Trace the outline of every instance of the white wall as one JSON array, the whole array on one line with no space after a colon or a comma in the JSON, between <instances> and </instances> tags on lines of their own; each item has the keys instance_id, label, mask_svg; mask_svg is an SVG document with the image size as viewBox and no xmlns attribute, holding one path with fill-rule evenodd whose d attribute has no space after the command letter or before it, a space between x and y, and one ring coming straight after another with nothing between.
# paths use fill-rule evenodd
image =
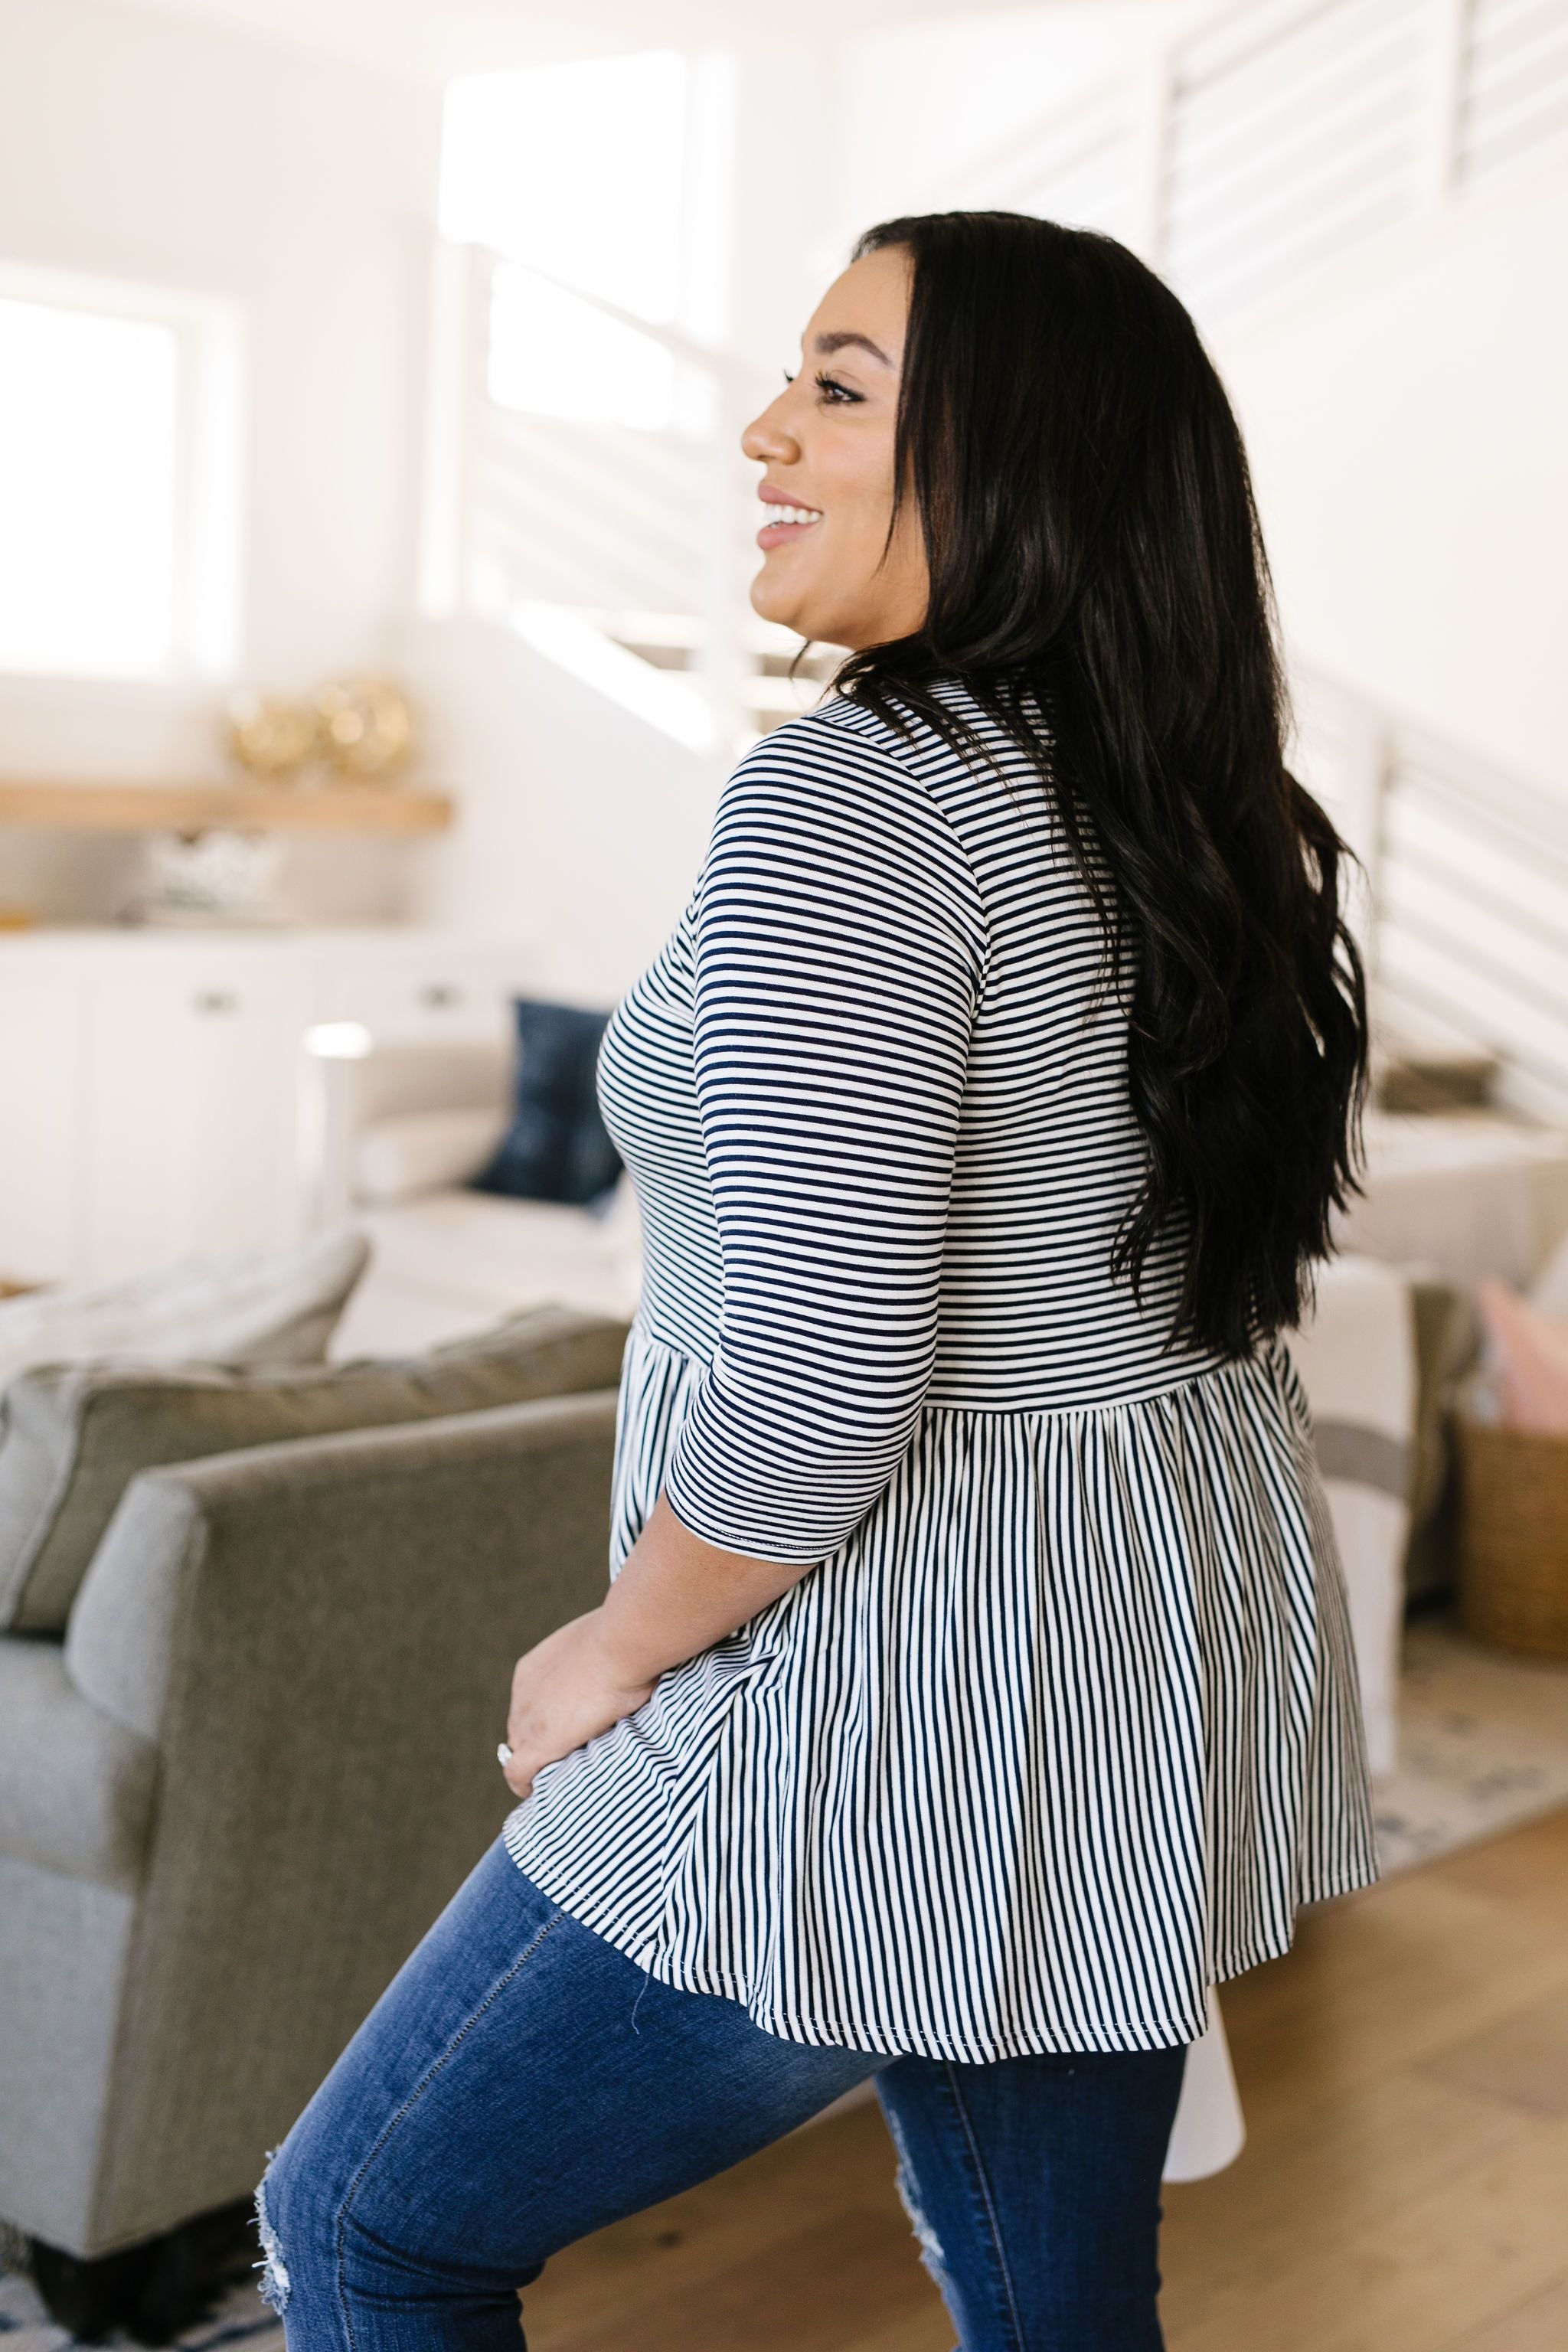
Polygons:
<instances>
[{"instance_id":1,"label":"white wall","mask_svg":"<svg viewBox=\"0 0 1568 2352\"><path fill-rule=\"evenodd\" d=\"M1493 762L1568 793L1568 731L1563 723L1564 547L1568 547L1568 156L1561 150L1422 228L1370 247L1216 333L1213 345L1247 437L1287 641L1300 656Z\"/></svg>"},{"instance_id":2,"label":"white wall","mask_svg":"<svg viewBox=\"0 0 1568 2352\"><path fill-rule=\"evenodd\" d=\"M608 1004L637 976L673 927L697 878L722 773L722 763L700 758L579 681L511 635L476 620L415 624L400 649L400 665L433 716L435 760L461 786L462 823L419 856L412 911L419 919L489 936L529 940L542 987L579 1002Z\"/></svg>"},{"instance_id":3,"label":"white wall","mask_svg":"<svg viewBox=\"0 0 1568 2352\"><path fill-rule=\"evenodd\" d=\"M427 242L435 212L438 94L262 43L96 0L0 0L0 258L153 282L231 299L244 313L248 364L240 677L294 692L346 666L378 659L412 575ZM190 776L213 772L220 689L93 688L0 682L0 772ZM107 890L111 856L14 838L0 841L0 897L44 882L46 908L69 877ZM372 857L342 873L352 899L378 866Z\"/></svg>"},{"instance_id":4,"label":"white wall","mask_svg":"<svg viewBox=\"0 0 1568 2352\"><path fill-rule=\"evenodd\" d=\"M865 32L846 42L832 86L838 95L842 121L836 180L837 211L858 230L900 212L928 210L966 201L963 183L1055 112L1111 74L1136 64L1205 8L1205 0L1051 0L1051 5L953 13L934 22Z\"/></svg>"},{"instance_id":5,"label":"white wall","mask_svg":"<svg viewBox=\"0 0 1568 2352\"><path fill-rule=\"evenodd\" d=\"M757 32L736 51L734 77L735 218L730 244L730 336L733 348L758 369L763 396L771 399L782 383L780 369L798 365L800 333L826 285L846 265L848 238L837 236L836 193L840 153L841 56L837 42L799 36L793 27L770 38Z\"/></svg>"}]
</instances>

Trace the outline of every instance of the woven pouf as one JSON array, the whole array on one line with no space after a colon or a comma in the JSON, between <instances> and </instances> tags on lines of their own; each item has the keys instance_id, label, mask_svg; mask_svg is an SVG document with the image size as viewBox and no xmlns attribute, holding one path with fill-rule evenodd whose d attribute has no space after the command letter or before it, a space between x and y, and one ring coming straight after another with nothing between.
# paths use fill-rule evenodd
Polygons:
<instances>
[{"instance_id":1,"label":"woven pouf","mask_svg":"<svg viewBox=\"0 0 1568 2352\"><path fill-rule=\"evenodd\" d=\"M1459 1415L1456 1424L1459 1474L1457 1565L1460 1622L1466 1633L1481 1642L1538 1655L1568 1656L1568 1435L1533 1433Z\"/></svg>"}]
</instances>

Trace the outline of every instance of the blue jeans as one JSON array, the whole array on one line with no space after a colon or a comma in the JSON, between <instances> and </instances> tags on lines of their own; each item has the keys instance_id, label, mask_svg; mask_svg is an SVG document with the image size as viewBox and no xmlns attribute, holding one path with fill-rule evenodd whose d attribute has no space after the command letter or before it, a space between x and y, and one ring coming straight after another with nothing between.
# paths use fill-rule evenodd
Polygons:
<instances>
[{"instance_id":1,"label":"blue jeans","mask_svg":"<svg viewBox=\"0 0 1568 2352\"><path fill-rule=\"evenodd\" d=\"M944 2294L964 2352L1157 2352L1159 2179L1180 2088L1184 2052L1026 2057L978 2065L805 2046L763 2032L735 2002L664 1987L543 1896L496 1844L379 2001L273 2159L258 2200L267 2271L263 2290L283 2315L289 2352L520 2352L517 2290L537 2278L549 2255L587 2233L708 2179L788 2132L873 2074L900 2158L900 2181L924 2259Z\"/></svg>"}]
</instances>

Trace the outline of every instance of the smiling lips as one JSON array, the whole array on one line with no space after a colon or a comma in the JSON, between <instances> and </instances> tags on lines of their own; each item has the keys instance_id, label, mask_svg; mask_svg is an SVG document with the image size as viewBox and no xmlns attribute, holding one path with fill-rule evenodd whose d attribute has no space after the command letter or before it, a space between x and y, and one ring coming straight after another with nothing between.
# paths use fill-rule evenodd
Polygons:
<instances>
[{"instance_id":1,"label":"smiling lips","mask_svg":"<svg viewBox=\"0 0 1568 2352\"><path fill-rule=\"evenodd\" d=\"M759 496L767 512L766 519L756 535L756 544L764 551L769 551L800 538L822 519L820 511L791 501L785 494L764 483L759 488Z\"/></svg>"}]
</instances>

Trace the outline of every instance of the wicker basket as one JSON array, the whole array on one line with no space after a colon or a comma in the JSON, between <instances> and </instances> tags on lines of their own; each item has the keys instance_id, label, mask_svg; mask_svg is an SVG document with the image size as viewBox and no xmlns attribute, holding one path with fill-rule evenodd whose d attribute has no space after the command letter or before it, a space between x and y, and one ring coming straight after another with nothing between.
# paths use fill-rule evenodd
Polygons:
<instances>
[{"instance_id":1,"label":"wicker basket","mask_svg":"<svg viewBox=\"0 0 1568 2352\"><path fill-rule=\"evenodd\" d=\"M1461 1412L1456 1419L1459 1478L1458 1576L1460 1621L1466 1633L1485 1643L1542 1655L1568 1656L1568 1435L1539 1433L1481 1421Z\"/></svg>"}]
</instances>

